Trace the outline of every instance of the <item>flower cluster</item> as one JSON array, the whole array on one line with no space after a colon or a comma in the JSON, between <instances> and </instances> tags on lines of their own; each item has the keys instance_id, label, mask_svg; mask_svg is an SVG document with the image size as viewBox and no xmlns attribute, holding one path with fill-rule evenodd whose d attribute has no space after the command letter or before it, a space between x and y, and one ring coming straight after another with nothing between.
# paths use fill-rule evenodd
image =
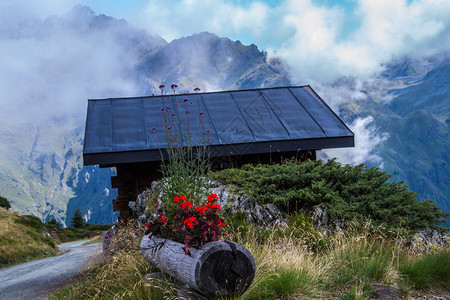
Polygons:
<instances>
[{"instance_id":1,"label":"flower cluster","mask_svg":"<svg viewBox=\"0 0 450 300\"><path fill-rule=\"evenodd\" d=\"M158 218L152 222L145 224L147 229L146 235L150 233L160 238L170 239L177 242L184 244L183 249L187 255L190 255L189 247L200 248L206 243L212 241L217 241L224 233L221 228L225 225L224 221L218 214L222 207L219 204L215 203L218 199L217 194L210 194L207 199L206 203L199 205L195 205L182 195L174 197L172 204L166 205L166 207L158 211Z\"/></svg>"}]
</instances>

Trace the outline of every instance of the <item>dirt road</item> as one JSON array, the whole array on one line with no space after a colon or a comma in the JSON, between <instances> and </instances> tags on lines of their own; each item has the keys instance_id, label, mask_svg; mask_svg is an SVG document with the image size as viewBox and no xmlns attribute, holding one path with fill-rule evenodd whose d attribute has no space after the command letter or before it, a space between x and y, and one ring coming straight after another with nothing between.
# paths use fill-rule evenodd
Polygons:
<instances>
[{"instance_id":1,"label":"dirt road","mask_svg":"<svg viewBox=\"0 0 450 300\"><path fill-rule=\"evenodd\" d=\"M37 260L0 270L0 300L25 299L45 299L50 295L59 289L71 283L73 277L85 266L95 260L100 258L101 250L101 244L81 245L87 241L76 241L59 245L60 249L65 249L70 251L59 256Z\"/></svg>"}]
</instances>

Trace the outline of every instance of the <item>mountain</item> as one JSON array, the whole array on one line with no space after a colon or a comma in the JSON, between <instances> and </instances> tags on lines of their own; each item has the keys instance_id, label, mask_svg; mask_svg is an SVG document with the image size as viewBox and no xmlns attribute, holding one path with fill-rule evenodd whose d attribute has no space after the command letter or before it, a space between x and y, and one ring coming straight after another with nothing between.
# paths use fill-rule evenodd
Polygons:
<instances>
[{"instance_id":1,"label":"mountain","mask_svg":"<svg viewBox=\"0 0 450 300\"><path fill-rule=\"evenodd\" d=\"M420 60L403 59L388 65L383 73L373 82L362 91L368 96L363 100L357 101L350 101L341 107L341 113L348 122L358 117L372 116L374 120L374 129L380 134L388 133L387 137L381 144L378 153L382 160L384 170L394 175L395 181L404 180L409 186L411 190L419 194L419 199L433 199L442 209L450 211L450 173L448 169L450 146L449 140L450 128L450 57L447 53L441 56Z\"/></svg>"},{"instance_id":2,"label":"mountain","mask_svg":"<svg viewBox=\"0 0 450 300\"><path fill-rule=\"evenodd\" d=\"M196 87L209 91L292 85L282 61L271 59L255 45L247 45L205 32L178 39L168 43L160 37L132 27L126 21L96 14L87 6L76 6L72 11L59 17L53 16L43 20L29 12L15 8L0 10L0 48L10 54L0 59L0 88L3 92L2 104L4 108L0 113L0 194L8 198L14 209L24 214L33 214L46 221L53 218L66 225L78 207L89 223L112 223L116 217L112 212L112 201L118 193L110 188L110 177L115 171L94 166L83 167L81 154L83 142L87 99L159 94L158 85L177 83L179 92L191 91ZM371 131L386 137L375 151L381 159L383 169L394 175L393 181L405 180L412 190L419 194L419 199L433 198L444 210L450 210L448 158L449 148L449 71L450 55L444 55L423 60L400 59L387 65L383 73L365 82L361 87L352 84L352 79L339 80L332 89L352 89L365 95L364 99L348 98L338 106L339 115L349 124L358 118L372 117Z\"/></svg>"},{"instance_id":3,"label":"mountain","mask_svg":"<svg viewBox=\"0 0 450 300\"><path fill-rule=\"evenodd\" d=\"M125 96L148 95L159 91L158 85L177 83L181 91L199 87L205 91L276 86L290 84L289 80L267 61L267 55L254 45L248 46L205 32L168 43L161 38L133 28L126 21L95 14L89 7L75 6L72 11L60 17L53 16L44 20L22 10L13 9L0 14L10 16L0 29L0 43L21 45L28 43L41 48L36 60L26 61L31 67L36 63L40 76L54 82L42 90L39 79L17 87L29 91L25 96L10 92L19 99L11 104L11 114L17 114L17 118L5 115L5 119L0 119L0 137L3 142L0 146L0 194L10 200L14 209L24 214L33 214L47 221L53 218L66 225L78 207L87 221L93 223L112 223L116 217L112 212L112 201L118 192L111 189L110 178L114 171L93 166L83 167L81 154L82 150L87 99ZM41 105L31 106L28 97L36 98L36 89L39 93L38 101L49 102L48 108ZM48 52L59 54L48 59ZM57 94L58 85L66 87ZM29 118L23 115L29 109Z\"/></svg>"}]
</instances>

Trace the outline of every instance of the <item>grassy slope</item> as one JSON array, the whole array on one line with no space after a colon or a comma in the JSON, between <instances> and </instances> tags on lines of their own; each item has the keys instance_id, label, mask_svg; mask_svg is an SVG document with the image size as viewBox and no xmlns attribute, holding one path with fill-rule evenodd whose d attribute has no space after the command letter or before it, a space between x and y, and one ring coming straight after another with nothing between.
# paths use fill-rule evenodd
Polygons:
<instances>
[{"instance_id":1,"label":"grassy slope","mask_svg":"<svg viewBox=\"0 0 450 300\"><path fill-rule=\"evenodd\" d=\"M43 228L39 228L33 220L25 218L23 216L0 209L0 268L10 265L28 261L34 259L52 256L57 254L58 250L53 240L44 233Z\"/></svg>"},{"instance_id":2,"label":"grassy slope","mask_svg":"<svg viewBox=\"0 0 450 300\"><path fill-rule=\"evenodd\" d=\"M89 224L83 228L61 228L56 225L43 224L38 218L28 215L21 216L19 214L0 209L0 268L15 264L21 263L36 259L57 255L59 251L56 244L72 241L91 238L110 228L110 225L93 225Z\"/></svg>"}]
</instances>

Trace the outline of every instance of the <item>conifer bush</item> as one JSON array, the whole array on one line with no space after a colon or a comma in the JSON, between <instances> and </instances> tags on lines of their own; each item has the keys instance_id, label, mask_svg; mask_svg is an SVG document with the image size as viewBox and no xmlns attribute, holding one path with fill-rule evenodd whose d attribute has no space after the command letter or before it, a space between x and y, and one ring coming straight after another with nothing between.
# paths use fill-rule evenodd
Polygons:
<instances>
[{"instance_id":1,"label":"conifer bush","mask_svg":"<svg viewBox=\"0 0 450 300\"><path fill-rule=\"evenodd\" d=\"M2 196L0 196L0 207L2 207L6 209L7 210L9 210L11 207L11 205L7 198L6 198Z\"/></svg>"},{"instance_id":2,"label":"conifer bush","mask_svg":"<svg viewBox=\"0 0 450 300\"><path fill-rule=\"evenodd\" d=\"M442 224L450 214L441 211L432 200L418 201L416 193L412 192L404 182L390 182L392 176L374 167L370 168L364 164L354 166L341 164L335 160L331 160L325 163L319 160L302 163L289 162L275 165L246 165L239 169L229 169L210 174L213 178L239 185L260 204L273 203L286 212L290 213L303 209L308 209L315 205L321 204L327 207L331 215L342 220L352 221L357 220L364 221L368 219L375 225L385 224L388 229L403 227L412 230L418 230L428 227L435 228Z\"/></svg>"}]
</instances>

